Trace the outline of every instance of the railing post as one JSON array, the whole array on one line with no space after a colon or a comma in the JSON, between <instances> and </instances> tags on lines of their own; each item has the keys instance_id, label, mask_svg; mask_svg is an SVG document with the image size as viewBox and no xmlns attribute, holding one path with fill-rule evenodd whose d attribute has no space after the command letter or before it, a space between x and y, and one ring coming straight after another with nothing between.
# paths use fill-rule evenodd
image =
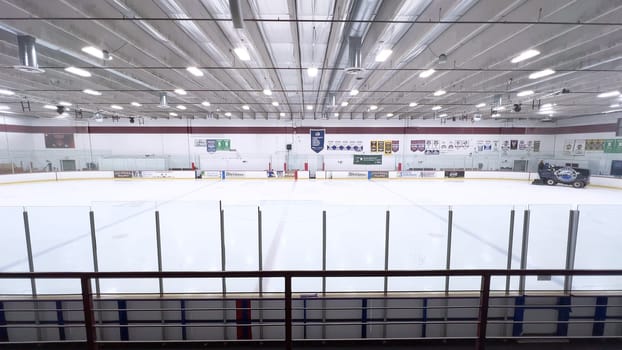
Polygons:
<instances>
[{"instance_id":1,"label":"railing post","mask_svg":"<svg viewBox=\"0 0 622 350\"><path fill-rule=\"evenodd\" d=\"M490 285L491 275L488 273L484 273L481 277L481 287L479 307L478 322L477 335L476 346L476 350L484 350L486 341L486 331L487 325L488 313L490 290Z\"/></svg>"},{"instance_id":2,"label":"railing post","mask_svg":"<svg viewBox=\"0 0 622 350\"><path fill-rule=\"evenodd\" d=\"M96 341L96 331L94 323L95 320L93 308L92 291L90 282L90 278L86 277L81 277L82 298L83 304L83 308L85 327L86 332L87 350L97 350L98 347Z\"/></svg>"},{"instance_id":3,"label":"railing post","mask_svg":"<svg viewBox=\"0 0 622 350\"><path fill-rule=\"evenodd\" d=\"M286 350L291 350L293 346L292 335L292 298L291 275L287 274L285 277L285 346Z\"/></svg>"}]
</instances>

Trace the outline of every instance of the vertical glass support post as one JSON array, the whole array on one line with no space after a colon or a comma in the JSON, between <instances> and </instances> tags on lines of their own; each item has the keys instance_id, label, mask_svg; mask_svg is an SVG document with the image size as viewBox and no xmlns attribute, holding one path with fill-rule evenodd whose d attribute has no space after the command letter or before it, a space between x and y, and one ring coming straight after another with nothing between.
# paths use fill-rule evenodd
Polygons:
<instances>
[{"instance_id":1,"label":"vertical glass support post","mask_svg":"<svg viewBox=\"0 0 622 350\"><path fill-rule=\"evenodd\" d=\"M31 237L30 230L28 213L24 207L23 214L23 218L28 260L29 272L34 272L34 261L32 249ZM35 311L34 318L35 316L35 325L40 326L39 306L37 298L37 293L36 282L34 278L31 278L31 290L33 299L33 303ZM41 328L37 327L36 329L37 337L38 342L42 339L42 335Z\"/></svg>"},{"instance_id":2,"label":"vertical glass support post","mask_svg":"<svg viewBox=\"0 0 622 350\"><path fill-rule=\"evenodd\" d=\"M94 272L99 272L98 261L97 241L96 238L96 229L95 222L94 213L91 209L89 212L90 231L91 237L92 254L93 260L93 268ZM95 280L96 294L98 298L101 294L99 278L96 278Z\"/></svg>"},{"instance_id":3,"label":"vertical glass support post","mask_svg":"<svg viewBox=\"0 0 622 350\"><path fill-rule=\"evenodd\" d=\"M263 249L262 228L262 212L259 206L257 210L258 216L258 271L263 271L263 257L262 253ZM260 335L259 339L263 339L263 282L263 278L259 276L259 317L260 325L259 327Z\"/></svg>"},{"instance_id":4,"label":"vertical glass support post","mask_svg":"<svg viewBox=\"0 0 622 350\"><path fill-rule=\"evenodd\" d=\"M448 212L447 240L446 263L446 270L451 270L451 253L452 237L453 215L453 211L450 206ZM448 274L445 278L445 295L448 295L450 278Z\"/></svg>"},{"instance_id":5,"label":"vertical glass support post","mask_svg":"<svg viewBox=\"0 0 622 350\"><path fill-rule=\"evenodd\" d=\"M528 209L524 211L523 228L522 247L521 254L520 269L524 271L527 267L528 250L529 234L530 214L530 210ZM519 281L519 295L523 295L525 291L525 286L526 276L521 274Z\"/></svg>"},{"instance_id":6,"label":"vertical glass support post","mask_svg":"<svg viewBox=\"0 0 622 350\"><path fill-rule=\"evenodd\" d=\"M159 212L157 209L155 212L155 220L156 238L157 256L158 272L163 272L162 265L162 255L161 242L160 219ZM159 276L159 289L160 297L163 297L163 278Z\"/></svg>"},{"instance_id":7,"label":"vertical glass support post","mask_svg":"<svg viewBox=\"0 0 622 350\"><path fill-rule=\"evenodd\" d=\"M565 269L570 270L574 269L576 249L577 240L578 234L579 214L579 210L571 210L569 216L568 236L567 240L566 261ZM564 279L564 290L565 294L570 294L572 288L573 275L566 275Z\"/></svg>"},{"instance_id":8,"label":"vertical glass support post","mask_svg":"<svg viewBox=\"0 0 622 350\"><path fill-rule=\"evenodd\" d=\"M384 268L385 272L388 272L389 268L389 250L390 228L390 212L388 209L386 212L385 235ZM387 309L388 281L388 277L386 274L384 277L384 282L383 315L383 325L382 330L383 338L386 338L387 330Z\"/></svg>"},{"instance_id":9,"label":"vertical glass support post","mask_svg":"<svg viewBox=\"0 0 622 350\"><path fill-rule=\"evenodd\" d=\"M225 232L224 223L224 211L222 208L222 203L223 202L219 201L220 211L220 227L221 249L221 271L225 272L226 268ZM226 278L222 276L222 300L223 334L223 340L227 340L228 336L227 328L227 312L226 305L227 307L226 294Z\"/></svg>"},{"instance_id":10,"label":"vertical glass support post","mask_svg":"<svg viewBox=\"0 0 622 350\"><path fill-rule=\"evenodd\" d=\"M511 270L512 266L513 241L514 229L515 215L515 211L513 208L510 213L509 236L508 242L507 259L507 264L506 266L507 270ZM505 294L508 295L510 287L511 276L506 276Z\"/></svg>"},{"instance_id":11,"label":"vertical glass support post","mask_svg":"<svg viewBox=\"0 0 622 350\"><path fill-rule=\"evenodd\" d=\"M327 251L327 227L326 210L323 210L322 215L322 271L326 273L327 259L326 253ZM326 277L322 275L322 339L326 339Z\"/></svg>"}]
</instances>

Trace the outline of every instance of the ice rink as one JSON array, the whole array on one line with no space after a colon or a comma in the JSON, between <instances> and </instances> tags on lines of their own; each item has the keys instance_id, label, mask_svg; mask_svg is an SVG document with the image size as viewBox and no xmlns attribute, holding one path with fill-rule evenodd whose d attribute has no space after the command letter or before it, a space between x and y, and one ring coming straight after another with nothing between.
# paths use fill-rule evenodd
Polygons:
<instances>
[{"instance_id":1,"label":"ice rink","mask_svg":"<svg viewBox=\"0 0 622 350\"><path fill-rule=\"evenodd\" d=\"M520 268L524 210L530 210L527 268L565 268L569 210L578 208L580 215L575 268L622 269L619 249L622 245L618 218L622 210L622 191L588 186L585 190L562 186L534 186L525 181L455 180L334 180L330 181L230 180L226 181L194 180L89 180L0 185L0 218L2 222L2 243L0 247L0 271L28 271L23 211L27 211L35 271L94 271L89 213L94 212L99 271L158 271L155 211L160 215L163 270L221 271L220 204L224 212L225 270L258 270L260 262L264 270L322 270L322 212L326 211L326 270L351 269L384 270L387 210L389 214L388 269L445 269L450 241L450 268L460 269L493 268L506 269L509 254L513 268ZM164 292L221 292L221 280L164 280ZM390 291L444 290L444 278L396 278L388 280ZM327 280L327 291L382 291L383 278L350 279ZM157 292L157 280L114 281L102 280L101 292ZM574 289L622 289L622 281L612 279L574 278ZM79 282L38 280L37 293L69 293L79 291ZM227 279L227 292L257 292L259 282L252 279ZM554 277L550 280L527 279L527 290L560 289L562 280ZM320 279L293 279L294 291L315 292L322 290ZM479 290L479 278L456 278L449 281L451 290ZM20 280L0 285L0 293L30 293L30 281ZM283 290L282 280L264 280L263 291ZM510 212L515 209L514 234L510 245ZM258 208L262 216L262 242L259 250ZM505 288L505 279L493 279L492 288ZM448 226L450 208L453 215L450 240ZM512 279L511 288L517 288L517 280Z\"/></svg>"}]
</instances>

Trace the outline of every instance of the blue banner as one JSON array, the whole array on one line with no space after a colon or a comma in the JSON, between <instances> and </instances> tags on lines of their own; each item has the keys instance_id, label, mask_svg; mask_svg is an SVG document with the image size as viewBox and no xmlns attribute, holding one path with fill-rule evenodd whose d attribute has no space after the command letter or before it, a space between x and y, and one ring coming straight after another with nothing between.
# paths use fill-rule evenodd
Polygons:
<instances>
[{"instance_id":1,"label":"blue banner","mask_svg":"<svg viewBox=\"0 0 622 350\"><path fill-rule=\"evenodd\" d=\"M325 129L312 129L310 130L311 142L311 148L314 152L318 153L322 151L324 147L325 131Z\"/></svg>"},{"instance_id":2,"label":"blue banner","mask_svg":"<svg viewBox=\"0 0 622 350\"><path fill-rule=\"evenodd\" d=\"M206 140L207 152L211 153L216 152L217 148L217 140L208 140L210 139Z\"/></svg>"}]
</instances>

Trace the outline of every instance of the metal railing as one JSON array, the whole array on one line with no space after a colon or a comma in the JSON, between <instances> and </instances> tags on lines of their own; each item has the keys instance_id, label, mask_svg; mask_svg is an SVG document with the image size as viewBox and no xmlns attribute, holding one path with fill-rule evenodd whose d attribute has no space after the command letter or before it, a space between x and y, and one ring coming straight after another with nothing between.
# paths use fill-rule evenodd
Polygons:
<instances>
[{"instance_id":1,"label":"metal railing","mask_svg":"<svg viewBox=\"0 0 622 350\"><path fill-rule=\"evenodd\" d=\"M292 349L294 341L292 334L293 319L292 314L292 279L314 277L318 278L353 277L381 277L385 278L394 277L458 277L462 276L479 277L481 281L481 288L479 294L479 307L468 307L478 309L475 349L482 350L486 347L487 336L486 331L489 320L488 316L491 293L490 285L492 277L529 276L562 276L569 278L576 276L622 276L622 270L443 270L401 270L383 271L342 270L338 271L239 271L205 272L192 271L170 272L39 272L32 273L24 272L11 273L7 272L0 273L0 281L8 279L31 279L32 283L37 279L75 279L81 281L82 310L84 317L84 326L86 330L86 342L89 350L94 350L98 348L95 312L92 285L93 280L104 279L143 279L188 278L284 278L284 293L280 294L284 301L284 349ZM568 290L560 290L558 295L570 295ZM452 296L451 292L444 291L446 296ZM504 291L500 291L500 295L504 295ZM385 292L384 297L388 297Z\"/></svg>"}]
</instances>

